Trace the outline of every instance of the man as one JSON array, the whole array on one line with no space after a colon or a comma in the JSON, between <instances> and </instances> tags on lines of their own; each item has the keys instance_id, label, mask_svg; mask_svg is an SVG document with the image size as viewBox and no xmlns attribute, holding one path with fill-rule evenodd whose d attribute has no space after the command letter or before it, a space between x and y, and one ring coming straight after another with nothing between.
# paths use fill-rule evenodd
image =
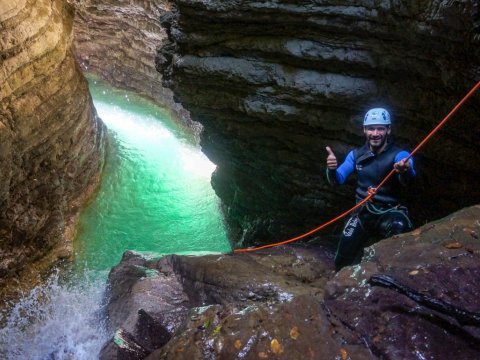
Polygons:
<instances>
[{"instance_id":1,"label":"man","mask_svg":"<svg viewBox=\"0 0 480 360\"><path fill-rule=\"evenodd\" d=\"M398 198L400 187L406 185L415 175L412 158L404 162L409 153L394 145L390 138L391 130L391 122L389 112L382 108L373 108L366 113L363 124L366 141L365 145L349 152L344 162L338 167L337 159L330 147L325 147L328 153L327 162L327 177L330 185L343 184L353 172L357 172L357 180L356 197L357 203L369 195L369 187L376 187L393 168L399 173L387 181L378 191L371 200L367 202L353 213L346 223L339 242L335 258L335 265L338 272L342 267L352 264L360 251L363 251L364 244L368 237L375 236L388 237L411 230L412 226L406 207L400 205Z\"/></svg>"}]
</instances>

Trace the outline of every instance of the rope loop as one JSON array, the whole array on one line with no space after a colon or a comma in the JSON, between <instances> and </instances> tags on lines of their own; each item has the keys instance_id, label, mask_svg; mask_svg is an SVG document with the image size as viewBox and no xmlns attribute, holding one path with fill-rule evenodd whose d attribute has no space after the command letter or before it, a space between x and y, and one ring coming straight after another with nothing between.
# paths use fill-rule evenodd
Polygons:
<instances>
[{"instance_id":1,"label":"rope loop","mask_svg":"<svg viewBox=\"0 0 480 360\"><path fill-rule=\"evenodd\" d=\"M376 194L378 187L369 186L367 191L369 196L370 196L370 197L369 201L373 201L372 197Z\"/></svg>"}]
</instances>

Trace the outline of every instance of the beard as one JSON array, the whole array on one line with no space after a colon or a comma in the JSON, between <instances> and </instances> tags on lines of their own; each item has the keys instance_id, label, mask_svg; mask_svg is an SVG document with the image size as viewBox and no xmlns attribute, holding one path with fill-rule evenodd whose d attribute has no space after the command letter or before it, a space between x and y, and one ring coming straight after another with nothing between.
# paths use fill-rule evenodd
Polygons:
<instances>
[{"instance_id":1,"label":"beard","mask_svg":"<svg viewBox=\"0 0 480 360\"><path fill-rule=\"evenodd\" d=\"M367 139L369 147L373 150L378 150L382 148L385 144L387 140L387 136L386 134L383 136L379 136L373 137L375 136L369 136Z\"/></svg>"}]
</instances>

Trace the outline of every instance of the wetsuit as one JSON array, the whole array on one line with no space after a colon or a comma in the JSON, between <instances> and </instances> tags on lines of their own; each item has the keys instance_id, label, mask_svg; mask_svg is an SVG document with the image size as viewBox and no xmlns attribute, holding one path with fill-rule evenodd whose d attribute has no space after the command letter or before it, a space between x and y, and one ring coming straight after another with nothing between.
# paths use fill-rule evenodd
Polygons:
<instances>
[{"instance_id":1,"label":"wetsuit","mask_svg":"<svg viewBox=\"0 0 480 360\"><path fill-rule=\"evenodd\" d=\"M346 223L338 246L335 258L335 265L338 270L344 266L351 265L369 237L378 236L385 238L411 230L412 226L407 209L398 202L398 194L401 187L407 183L409 179L415 176L415 172L412 159L409 159L411 169L401 175L394 176L382 186L374 196L373 201L367 203L353 213ZM384 150L378 154L374 154L366 143L363 147L351 151L347 156L345 161L335 170L327 169L327 176L330 184L343 184L353 172L357 172L357 181L356 198L358 203L368 195L368 188L377 186L392 169L395 163L407 157L409 153L392 144L387 144Z\"/></svg>"}]
</instances>

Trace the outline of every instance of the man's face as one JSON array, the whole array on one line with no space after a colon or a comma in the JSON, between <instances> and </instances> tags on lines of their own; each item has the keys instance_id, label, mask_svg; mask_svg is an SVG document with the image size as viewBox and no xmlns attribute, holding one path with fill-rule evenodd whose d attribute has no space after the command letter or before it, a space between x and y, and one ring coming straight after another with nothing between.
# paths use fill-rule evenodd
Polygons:
<instances>
[{"instance_id":1,"label":"man's face","mask_svg":"<svg viewBox=\"0 0 480 360\"><path fill-rule=\"evenodd\" d=\"M369 125L364 127L364 133L371 150L377 150L382 149L386 142L387 138L391 131L390 126L376 125Z\"/></svg>"}]
</instances>

